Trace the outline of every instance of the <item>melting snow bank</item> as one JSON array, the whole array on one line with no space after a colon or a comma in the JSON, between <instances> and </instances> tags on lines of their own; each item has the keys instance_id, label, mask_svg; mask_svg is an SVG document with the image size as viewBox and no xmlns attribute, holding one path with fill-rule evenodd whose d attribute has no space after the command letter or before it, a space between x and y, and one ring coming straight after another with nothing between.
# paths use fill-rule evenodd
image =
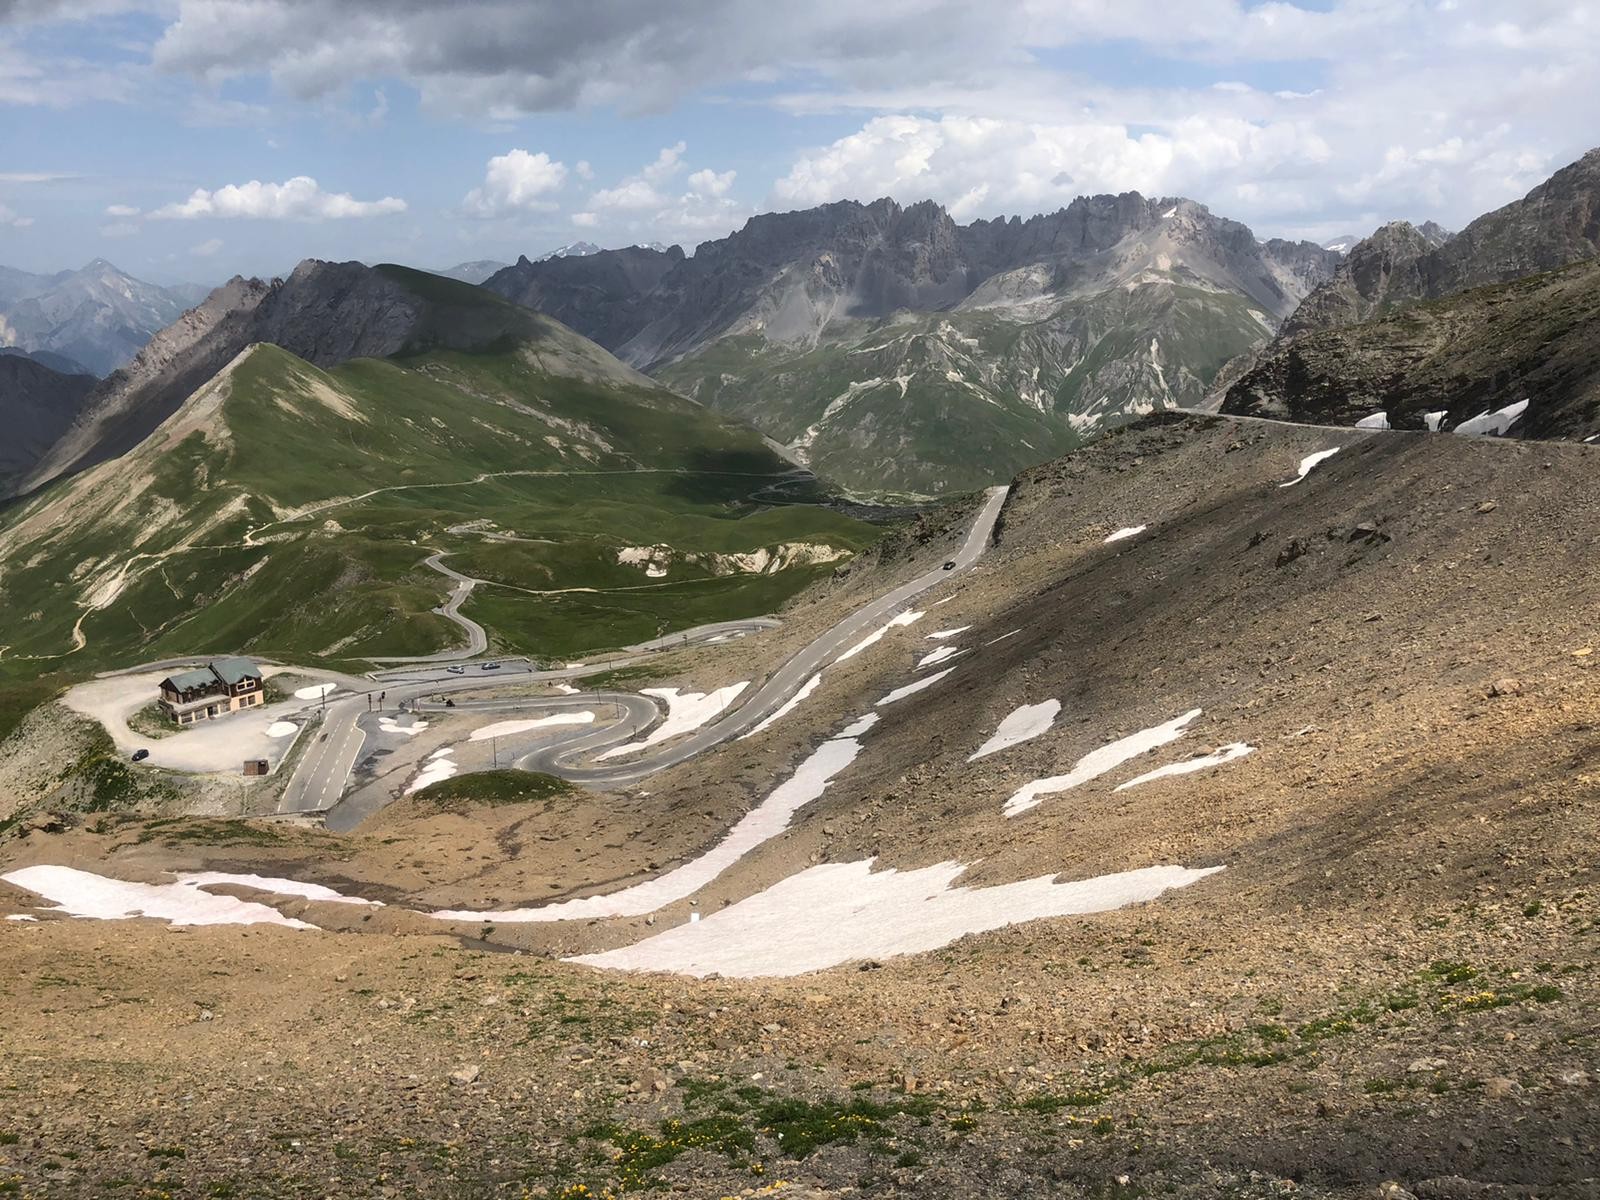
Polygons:
<instances>
[{"instance_id":1,"label":"melting snow bank","mask_svg":"<svg viewBox=\"0 0 1600 1200\"><path fill-rule=\"evenodd\" d=\"M662 698L668 703L668 714L664 721L642 740L614 747L598 756L599 761L639 751L666 740L698 729L723 711L748 687L748 682L741 682L707 693L681 692L675 688L642 689L642 694Z\"/></svg>"},{"instance_id":2,"label":"melting snow bank","mask_svg":"<svg viewBox=\"0 0 1600 1200\"><path fill-rule=\"evenodd\" d=\"M1529 406L1529 401L1523 400L1495 411L1485 413L1462 422L1451 431L1456 434L1467 436L1504 436L1515 422L1520 419Z\"/></svg>"},{"instance_id":3,"label":"melting snow bank","mask_svg":"<svg viewBox=\"0 0 1600 1200\"><path fill-rule=\"evenodd\" d=\"M267 905L203 891L200 882L243 882L257 877L219 875L183 877L171 884L146 884L118 880L67 867L42 865L25 868L0 877L10 884L36 893L56 903L54 911L73 916L113 920L142 916L165 920L175 925L270 924L299 929L316 928L305 922L289 918ZM287 884L292 881L272 880L273 884ZM293 885L308 889L315 885Z\"/></svg>"},{"instance_id":4,"label":"melting snow bank","mask_svg":"<svg viewBox=\"0 0 1600 1200\"><path fill-rule=\"evenodd\" d=\"M1357 421L1354 426L1358 429L1369 430L1389 430L1391 425L1386 412L1379 411Z\"/></svg>"},{"instance_id":5,"label":"melting snow bank","mask_svg":"<svg viewBox=\"0 0 1600 1200\"><path fill-rule=\"evenodd\" d=\"M429 722L415 718L408 724L402 725L395 718L381 716L378 722L380 730L385 733L398 734L410 737L426 730L429 726Z\"/></svg>"},{"instance_id":6,"label":"melting snow bank","mask_svg":"<svg viewBox=\"0 0 1600 1200\"><path fill-rule=\"evenodd\" d=\"M915 670L921 670L966 653L965 650L950 646L942 646L926 655L916 663Z\"/></svg>"},{"instance_id":7,"label":"melting snow bank","mask_svg":"<svg viewBox=\"0 0 1600 1200\"><path fill-rule=\"evenodd\" d=\"M1194 709L1163 724L1137 732L1103 746L1079 759L1068 774L1035 781L1026 785L1011 796L1004 806L1004 815L1011 818L1040 804L1044 796L1072 789L1096 778L1137 756L1182 737L1188 724L1201 715L1202 709Z\"/></svg>"},{"instance_id":8,"label":"melting snow bank","mask_svg":"<svg viewBox=\"0 0 1600 1200\"><path fill-rule=\"evenodd\" d=\"M949 668L894 690L878 701L876 706L880 707L888 705L921 691L935 684L950 674L956 668Z\"/></svg>"},{"instance_id":9,"label":"melting snow bank","mask_svg":"<svg viewBox=\"0 0 1600 1200\"><path fill-rule=\"evenodd\" d=\"M292 722L284 721L274 721L266 730L266 736L274 738L286 737L296 732L300 727Z\"/></svg>"},{"instance_id":10,"label":"melting snow bank","mask_svg":"<svg viewBox=\"0 0 1600 1200\"><path fill-rule=\"evenodd\" d=\"M1135 527L1125 527L1117 530L1105 538L1103 544L1110 544L1136 536L1147 529L1148 525L1140 525Z\"/></svg>"},{"instance_id":11,"label":"melting snow bank","mask_svg":"<svg viewBox=\"0 0 1600 1200\"><path fill-rule=\"evenodd\" d=\"M1340 446L1317 452L1306 456L1300 461L1296 478L1278 486L1287 488L1293 486L1301 481L1318 465L1339 452Z\"/></svg>"},{"instance_id":12,"label":"melting snow bank","mask_svg":"<svg viewBox=\"0 0 1600 1200\"><path fill-rule=\"evenodd\" d=\"M542 728L593 723L596 715L591 711L567 712L541 718L510 720L495 723L473 731L468 741L478 742L504 736L527 732Z\"/></svg>"},{"instance_id":13,"label":"melting snow bank","mask_svg":"<svg viewBox=\"0 0 1600 1200\"><path fill-rule=\"evenodd\" d=\"M459 772L459 766L452 758L453 748L445 747L432 753L418 774L404 789L404 795L410 795L431 785L454 777Z\"/></svg>"},{"instance_id":14,"label":"melting snow bank","mask_svg":"<svg viewBox=\"0 0 1600 1200\"><path fill-rule=\"evenodd\" d=\"M878 959L938 949L964 936L1043 918L1107 911L1154 899L1169 889L1185 887L1222 869L1159 866L1060 884L1051 875L982 889L950 886L968 867L952 861L917 870L873 872L871 860L814 866L698 922L682 925L629 946L569 960L599 967L742 978L796 975L864 958Z\"/></svg>"},{"instance_id":15,"label":"melting snow bank","mask_svg":"<svg viewBox=\"0 0 1600 1200\"><path fill-rule=\"evenodd\" d=\"M844 652L835 660L835 664L844 662L872 646L882 639L891 629L910 625L926 614L920 611L912 611L898 614L881 627Z\"/></svg>"},{"instance_id":16,"label":"melting snow bank","mask_svg":"<svg viewBox=\"0 0 1600 1200\"><path fill-rule=\"evenodd\" d=\"M823 676L819 673L810 677L792 697L748 732L740 736L737 740L744 740L763 731L791 712L819 686Z\"/></svg>"},{"instance_id":17,"label":"melting snow bank","mask_svg":"<svg viewBox=\"0 0 1600 1200\"><path fill-rule=\"evenodd\" d=\"M694 894L758 846L786 830L794 813L820 796L836 776L853 763L862 748L859 739L876 721L876 714L868 714L819 747L796 770L792 777L772 791L763 802L744 816L723 840L702 856L659 877L610 894L561 901L538 908L498 911L447 910L431 914L441 920L479 921L489 919L499 923L525 923L645 915Z\"/></svg>"},{"instance_id":18,"label":"melting snow bank","mask_svg":"<svg viewBox=\"0 0 1600 1200\"><path fill-rule=\"evenodd\" d=\"M1051 699L1034 705L1025 705L1015 710L1000 723L995 732L967 761L972 762L1041 735L1050 729L1061 708L1060 700Z\"/></svg>"},{"instance_id":19,"label":"melting snow bank","mask_svg":"<svg viewBox=\"0 0 1600 1200\"><path fill-rule=\"evenodd\" d=\"M1162 778L1187 774L1224 764L1253 753L1256 748L1246 743L1233 743L1222 747L1213 753L1157 768L1117 786L1114 791L1121 791Z\"/></svg>"},{"instance_id":20,"label":"melting snow bank","mask_svg":"<svg viewBox=\"0 0 1600 1200\"><path fill-rule=\"evenodd\" d=\"M321 698L337 689L338 684L329 682L300 688L294 692L295 698L305 700L313 700Z\"/></svg>"},{"instance_id":21,"label":"melting snow bank","mask_svg":"<svg viewBox=\"0 0 1600 1200\"><path fill-rule=\"evenodd\" d=\"M941 640L950 638L958 635L970 629L970 625L945 630L937 631L928 635L927 638L931 640Z\"/></svg>"}]
</instances>

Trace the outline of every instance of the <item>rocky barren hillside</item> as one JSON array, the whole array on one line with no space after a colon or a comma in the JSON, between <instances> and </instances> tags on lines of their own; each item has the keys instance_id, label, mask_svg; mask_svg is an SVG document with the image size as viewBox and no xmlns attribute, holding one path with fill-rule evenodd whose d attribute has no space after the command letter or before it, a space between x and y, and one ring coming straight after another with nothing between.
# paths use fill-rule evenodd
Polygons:
<instances>
[{"instance_id":1,"label":"rocky barren hillside","mask_svg":"<svg viewBox=\"0 0 1600 1200\"><path fill-rule=\"evenodd\" d=\"M1270 414L1311 421L1351 422L1381 410L1403 427L1422 428L1425 411L1443 412L1447 426L1526 399L1530 409L1518 432L1534 437L1585 437L1600 428L1595 356L1595 262L1600 253L1600 149L1559 171L1523 198L1484 216L1456 235L1394 222L1351 249L1333 278L1309 295L1270 344L1227 365L1207 401L1227 412Z\"/></svg>"},{"instance_id":2,"label":"rocky barren hillside","mask_svg":"<svg viewBox=\"0 0 1600 1200\"><path fill-rule=\"evenodd\" d=\"M9 1168L30 1193L91 1194L110 1180L196 1193L575 1197L637 1191L699 1195L1413 1196L1439 1199L1585 1195L1600 1141L1595 1115L1596 834L1593 528L1600 519L1594 452L1581 446L1156 417L1018 478L989 557L842 662L773 727L620 792L493 806L403 799L349 838L237 821L179 827L116 818L9 843L3 869L73 863L117 878L165 881L167 869L258 872L387 902L381 910L224 887L322 928L168 929L148 920L106 927L40 914L26 890L0 891L10 912L42 919L0 923L8 964L0 1080L24 1117L2 1127ZM526 922L514 910L615 892L690 864L786 781L815 772L819 754L833 772L786 825L690 895L632 915ZM824 591L766 643L687 664L679 685L721 686L775 663L842 603ZM1166 891L1128 908L1096 912L1122 872L1168 871ZM414 754L464 738L469 717L430 726ZM949 552L931 529L923 552L934 565Z\"/></svg>"}]
</instances>

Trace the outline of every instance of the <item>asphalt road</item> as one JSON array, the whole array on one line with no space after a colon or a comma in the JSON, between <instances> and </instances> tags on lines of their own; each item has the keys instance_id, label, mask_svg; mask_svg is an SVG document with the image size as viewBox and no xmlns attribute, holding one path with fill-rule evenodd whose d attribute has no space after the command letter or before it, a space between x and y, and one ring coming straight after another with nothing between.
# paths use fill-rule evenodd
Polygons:
<instances>
[{"instance_id":1,"label":"asphalt road","mask_svg":"<svg viewBox=\"0 0 1600 1200\"><path fill-rule=\"evenodd\" d=\"M731 642L755 632L777 627L780 623L770 617L707 624L649 640L594 662L553 670L542 670L526 660L486 660L500 665L487 672L483 663L428 665L435 660L422 660L413 668L388 672L367 683L366 689L342 694L326 703L322 725L305 744L279 805L279 814L324 813L338 803L379 715L397 715L402 701L410 708L425 696L478 688L514 679L519 682L560 682L580 679L644 660L651 654L693 645ZM519 711L571 709L579 696L523 699L515 703ZM661 718L662 712L648 697L633 698L650 709L646 727ZM632 732L613 725L619 743L632 736ZM383 695L382 710L372 711L370 696Z\"/></svg>"},{"instance_id":2,"label":"asphalt road","mask_svg":"<svg viewBox=\"0 0 1600 1200\"><path fill-rule=\"evenodd\" d=\"M485 652L488 644L486 632L480 624L460 614L459 609L471 593L475 585L483 581L462 574L443 564L444 552L438 552L426 559L424 564L454 581L450 597L444 605L434 610L466 631L469 639L466 648L411 658L380 657L367 660L376 663L394 663L457 662L473 658Z\"/></svg>"},{"instance_id":3,"label":"asphalt road","mask_svg":"<svg viewBox=\"0 0 1600 1200\"><path fill-rule=\"evenodd\" d=\"M515 760L516 767L550 773L591 787L621 787L681 762L752 729L794 695L802 683L919 596L971 569L987 549L1009 488L991 488L949 570L937 567L861 607L795 654L730 713L668 746L626 763L603 767L583 765L597 753L631 740L652 727L664 714L649 698L627 693L580 693L561 697L491 700L458 705L471 711L552 712L612 703L622 704L623 719L565 737ZM351 829L370 813L337 804L365 740L358 723L366 711L366 698L353 696L329 705L324 730L302 759L280 805L280 812L325 812L329 829ZM484 675L470 670L462 675L427 671L427 678L387 681L390 705L441 692L483 686ZM635 659L652 650L675 648L689 641L705 642L758 624L767 628L777 623L768 619L703 627L641 644ZM517 673L519 678L555 682L621 666L615 661L543 673L526 667Z\"/></svg>"}]
</instances>

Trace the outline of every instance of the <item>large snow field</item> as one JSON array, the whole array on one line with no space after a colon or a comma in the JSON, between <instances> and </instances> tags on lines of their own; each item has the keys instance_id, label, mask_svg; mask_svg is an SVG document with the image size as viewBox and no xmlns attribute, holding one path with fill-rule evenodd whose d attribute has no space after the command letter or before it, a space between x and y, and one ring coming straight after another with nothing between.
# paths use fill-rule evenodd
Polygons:
<instances>
[{"instance_id":1,"label":"large snow field","mask_svg":"<svg viewBox=\"0 0 1600 1200\"><path fill-rule=\"evenodd\" d=\"M57 905L56 911L78 917L115 920L142 916L165 920L174 925L266 924L301 929L315 928L308 923L287 917L267 905L203 891L199 881L206 876L196 876L166 884L147 884L117 880L65 866L42 865L24 868L0 877L7 882L46 897ZM219 876L213 882L243 882L247 877Z\"/></svg>"},{"instance_id":2,"label":"large snow field","mask_svg":"<svg viewBox=\"0 0 1600 1200\"><path fill-rule=\"evenodd\" d=\"M968 866L954 861L920 869L872 871L873 858L856 862L825 864L806 869L735 905L625 947L570 960L611 969L666 971L702 977L714 973L733 978L791 976L866 958L878 959L938 949L963 936L1048 917L1102 912L1153 899L1170 889L1185 887L1221 869L1156 866L1063 884L1048 876L983 888L951 886Z\"/></svg>"}]
</instances>

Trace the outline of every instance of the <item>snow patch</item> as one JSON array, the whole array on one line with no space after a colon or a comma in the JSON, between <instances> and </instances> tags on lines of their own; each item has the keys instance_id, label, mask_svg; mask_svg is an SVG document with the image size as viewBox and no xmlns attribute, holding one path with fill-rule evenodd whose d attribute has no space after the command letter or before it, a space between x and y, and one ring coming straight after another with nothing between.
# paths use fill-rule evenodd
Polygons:
<instances>
[{"instance_id":1,"label":"snow patch","mask_svg":"<svg viewBox=\"0 0 1600 1200\"><path fill-rule=\"evenodd\" d=\"M699 728L722 712L749 686L748 682L741 682L706 693L682 692L676 688L642 689L642 694L662 698L668 703L668 714L664 721L642 740L615 747L597 756L602 760L636 752Z\"/></svg>"},{"instance_id":2,"label":"snow patch","mask_svg":"<svg viewBox=\"0 0 1600 1200\"><path fill-rule=\"evenodd\" d=\"M372 906L381 906L381 902L348 896L325 886L276 877L265 877L260 875L222 872L194 872L177 874L177 881L189 887L204 888L213 885L236 885L276 894L300 897L315 901Z\"/></svg>"},{"instance_id":3,"label":"snow patch","mask_svg":"<svg viewBox=\"0 0 1600 1200\"><path fill-rule=\"evenodd\" d=\"M1188 886L1222 869L1157 866L1061 884L1051 875L978 889L952 886L968 865L949 861L921 869L872 871L875 859L812 866L735 905L628 946L570 960L610 969L667 971L702 977L715 973L728 978L791 976L865 958L877 959L935 950L967 935L1038 919L1107 911L1152 900L1171 889Z\"/></svg>"},{"instance_id":4,"label":"snow patch","mask_svg":"<svg viewBox=\"0 0 1600 1200\"><path fill-rule=\"evenodd\" d=\"M478 729L471 733L468 741L477 742L549 727L589 724L595 720L595 714L591 710L567 713L558 713L547 717L501 721Z\"/></svg>"},{"instance_id":5,"label":"snow patch","mask_svg":"<svg viewBox=\"0 0 1600 1200\"><path fill-rule=\"evenodd\" d=\"M819 686L823 676L819 673L809 678L792 697L748 732L735 740L743 740L760 733L791 712Z\"/></svg>"},{"instance_id":6,"label":"snow patch","mask_svg":"<svg viewBox=\"0 0 1600 1200\"><path fill-rule=\"evenodd\" d=\"M971 625L967 625L951 629L938 631L927 635L928 640L942 640L954 637L970 629Z\"/></svg>"},{"instance_id":7,"label":"snow patch","mask_svg":"<svg viewBox=\"0 0 1600 1200\"><path fill-rule=\"evenodd\" d=\"M1110 544L1136 536L1147 529L1148 525L1140 525L1135 527L1125 527L1117 530L1103 539L1103 544Z\"/></svg>"},{"instance_id":8,"label":"snow patch","mask_svg":"<svg viewBox=\"0 0 1600 1200\"><path fill-rule=\"evenodd\" d=\"M850 659L878 642L893 628L909 626L926 615L920 611L911 611L898 614L881 627L841 654L835 661L835 665Z\"/></svg>"},{"instance_id":9,"label":"snow patch","mask_svg":"<svg viewBox=\"0 0 1600 1200\"><path fill-rule=\"evenodd\" d=\"M1529 400L1523 400L1495 411L1485 413L1462 422L1451 432L1464 436L1504 436L1515 422L1520 419L1529 406Z\"/></svg>"},{"instance_id":10,"label":"snow patch","mask_svg":"<svg viewBox=\"0 0 1600 1200\"><path fill-rule=\"evenodd\" d=\"M936 684L951 673L956 668L947 669L921 679L892 691L877 702L877 707L887 706Z\"/></svg>"},{"instance_id":11,"label":"snow patch","mask_svg":"<svg viewBox=\"0 0 1600 1200\"><path fill-rule=\"evenodd\" d=\"M297 732L299 727L292 722L284 721L274 721L265 731L267 736L274 738L280 738L289 736Z\"/></svg>"},{"instance_id":12,"label":"snow patch","mask_svg":"<svg viewBox=\"0 0 1600 1200\"><path fill-rule=\"evenodd\" d=\"M1369 430L1388 430L1392 428L1386 412L1379 411L1357 421L1354 427L1358 429Z\"/></svg>"},{"instance_id":13,"label":"snow patch","mask_svg":"<svg viewBox=\"0 0 1600 1200\"><path fill-rule=\"evenodd\" d=\"M386 716L381 716L378 723L381 732L412 737L426 730L430 723L424 720L414 719L408 724L401 725L397 719Z\"/></svg>"},{"instance_id":14,"label":"snow patch","mask_svg":"<svg viewBox=\"0 0 1600 1200\"><path fill-rule=\"evenodd\" d=\"M1171 764L1147 772L1112 789L1118 792L1162 778L1184 775L1224 764L1253 753L1256 748L1246 743L1233 743L1222 747L1210 754Z\"/></svg>"},{"instance_id":15,"label":"snow patch","mask_svg":"<svg viewBox=\"0 0 1600 1200\"><path fill-rule=\"evenodd\" d=\"M1439 432L1442 424L1448 414L1447 410L1436 411L1424 413L1424 421L1426 429L1430 432Z\"/></svg>"},{"instance_id":16,"label":"snow patch","mask_svg":"<svg viewBox=\"0 0 1600 1200\"><path fill-rule=\"evenodd\" d=\"M429 756L422 769L404 789L404 795L411 795L433 784L447 780L455 776L459 771L459 765L452 759L452 748L446 747Z\"/></svg>"},{"instance_id":17,"label":"snow patch","mask_svg":"<svg viewBox=\"0 0 1600 1200\"><path fill-rule=\"evenodd\" d=\"M965 653L965 650L950 646L942 646L929 653L916 663L915 670L921 670Z\"/></svg>"},{"instance_id":18,"label":"snow patch","mask_svg":"<svg viewBox=\"0 0 1600 1200\"><path fill-rule=\"evenodd\" d=\"M967 761L972 762L1042 735L1050 729L1061 708L1060 700L1051 699L1037 704L1021 706L1000 722L995 732Z\"/></svg>"},{"instance_id":19,"label":"snow patch","mask_svg":"<svg viewBox=\"0 0 1600 1200\"><path fill-rule=\"evenodd\" d=\"M526 923L644 915L693 895L758 846L785 831L796 811L821 796L836 776L853 763L862 748L857 737L867 727L860 720L843 733L827 741L802 762L793 775L740 820L723 840L703 855L659 877L607 895L578 898L540 907L497 912L450 910L431 914L438 919L472 921L490 919L500 923Z\"/></svg>"},{"instance_id":20,"label":"snow patch","mask_svg":"<svg viewBox=\"0 0 1600 1200\"><path fill-rule=\"evenodd\" d=\"M298 688L294 693L295 698L305 700L312 700L319 699L337 690L338 684L330 682Z\"/></svg>"},{"instance_id":21,"label":"snow patch","mask_svg":"<svg viewBox=\"0 0 1600 1200\"><path fill-rule=\"evenodd\" d=\"M267 905L214 894L182 880L167 884L146 884L118 880L69 867L42 865L11 872L0 879L56 902L53 911L84 918L115 920L144 916L179 925L265 924L301 929L316 928L308 923L287 917Z\"/></svg>"},{"instance_id":22,"label":"snow patch","mask_svg":"<svg viewBox=\"0 0 1600 1200\"><path fill-rule=\"evenodd\" d=\"M1318 465L1339 452L1340 447L1335 447L1307 455L1300 461L1296 478L1279 485L1282 488L1293 486L1301 481Z\"/></svg>"},{"instance_id":23,"label":"snow patch","mask_svg":"<svg viewBox=\"0 0 1600 1200\"><path fill-rule=\"evenodd\" d=\"M1130 759L1182 737L1186 726L1202 714L1202 710L1196 708L1163 724L1137 732L1107 744L1082 757L1067 774L1034 781L1015 792L1004 805L1004 816L1014 817L1037 806L1045 796L1075 788L1108 772Z\"/></svg>"}]
</instances>

